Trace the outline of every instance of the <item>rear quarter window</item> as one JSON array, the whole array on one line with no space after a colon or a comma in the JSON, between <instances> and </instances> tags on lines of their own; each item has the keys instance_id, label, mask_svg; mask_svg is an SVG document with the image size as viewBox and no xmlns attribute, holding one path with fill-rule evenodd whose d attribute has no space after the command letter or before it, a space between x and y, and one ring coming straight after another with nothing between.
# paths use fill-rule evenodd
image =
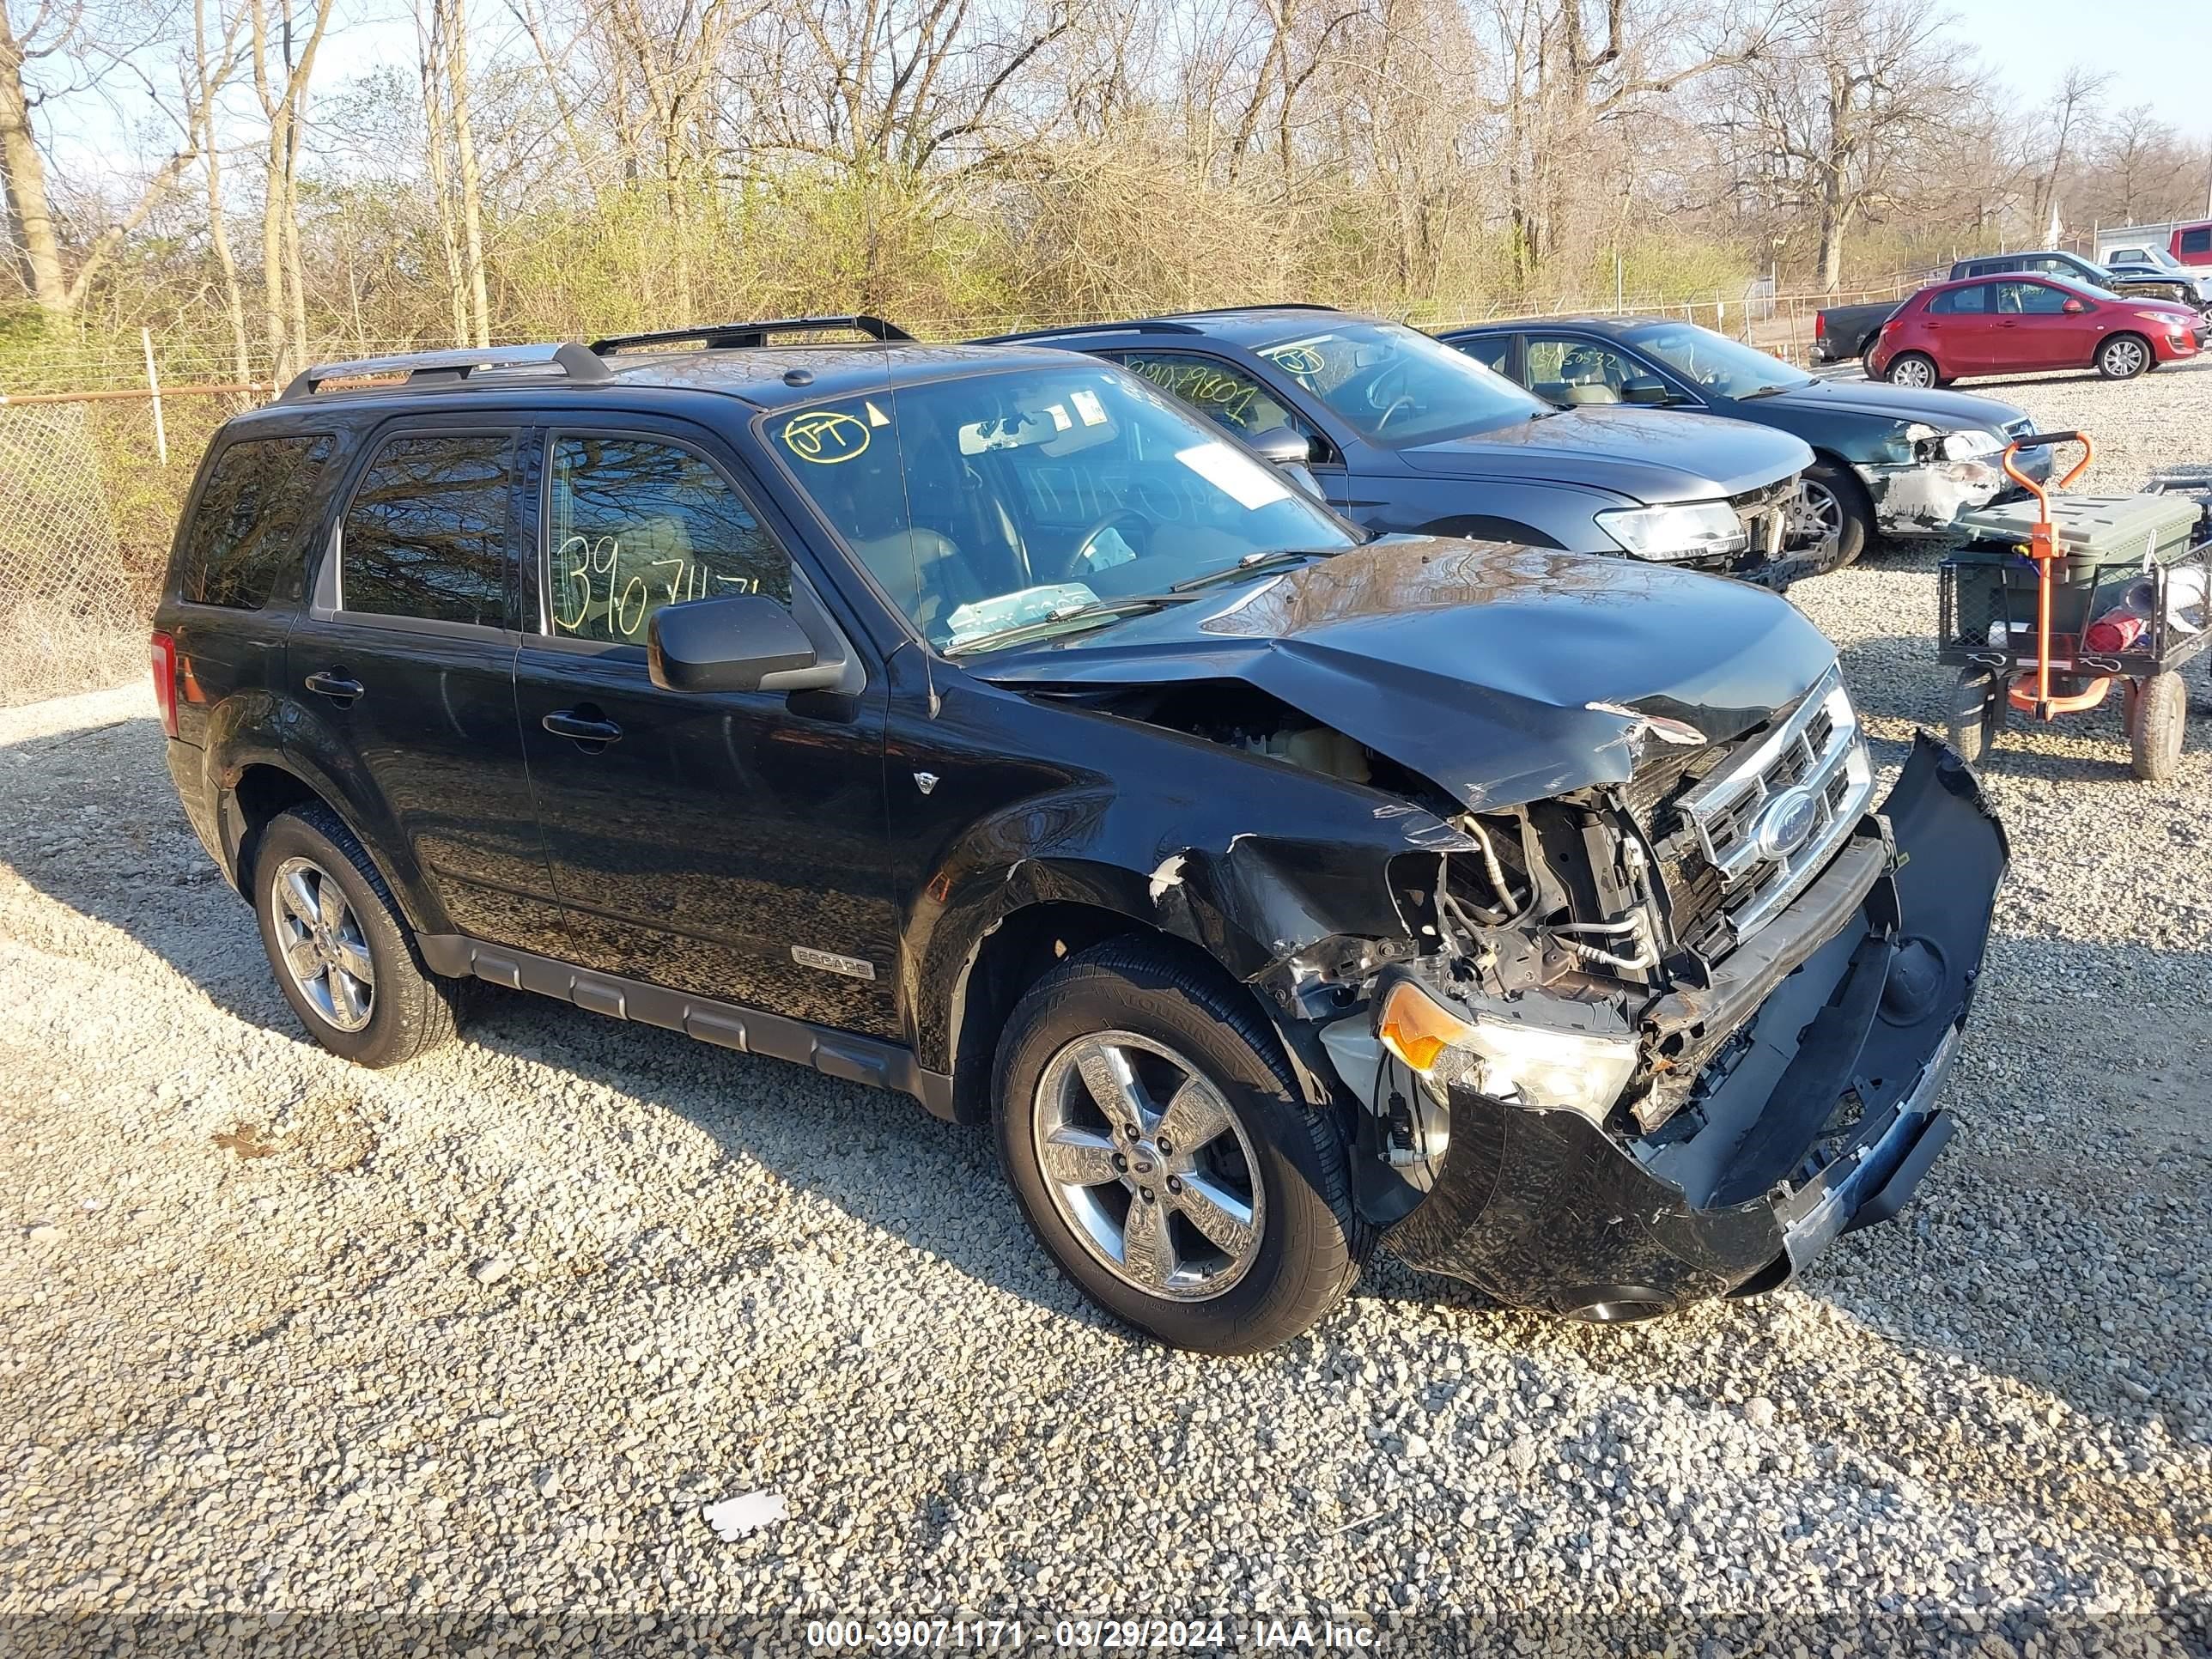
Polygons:
<instances>
[{"instance_id":1,"label":"rear quarter window","mask_svg":"<svg viewBox=\"0 0 2212 1659\"><path fill-rule=\"evenodd\" d=\"M303 568L307 539L336 440L329 434L233 441L220 453L198 502L185 543L179 593L188 603L256 611L266 604L285 572Z\"/></svg>"}]
</instances>

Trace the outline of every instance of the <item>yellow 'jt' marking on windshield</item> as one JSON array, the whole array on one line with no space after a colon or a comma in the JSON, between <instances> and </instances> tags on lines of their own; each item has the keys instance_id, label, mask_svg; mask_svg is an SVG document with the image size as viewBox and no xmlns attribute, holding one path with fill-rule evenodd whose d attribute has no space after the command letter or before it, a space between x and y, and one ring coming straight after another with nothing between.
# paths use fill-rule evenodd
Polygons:
<instances>
[{"instance_id":1,"label":"yellow 'jt' marking on windshield","mask_svg":"<svg viewBox=\"0 0 2212 1659\"><path fill-rule=\"evenodd\" d=\"M864 453L872 438L868 427L854 416L834 410L818 410L794 416L785 424L782 435L787 447L796 455L810 463L829 465L848 460Z\"/></svg>"},{"instance_id":2,"label":"yellow 'jt' marking on windshield","mask_svg":"<svg viewBox=\"0 0 2212 1659\"><path fill-rule=\"evenodd\" d=\"M1317 351L1306 345L1287 345L1259 353L1292 376L1301 376L1319 374L1325 367L1324 360Z\"/></svg>"}]
</instances>

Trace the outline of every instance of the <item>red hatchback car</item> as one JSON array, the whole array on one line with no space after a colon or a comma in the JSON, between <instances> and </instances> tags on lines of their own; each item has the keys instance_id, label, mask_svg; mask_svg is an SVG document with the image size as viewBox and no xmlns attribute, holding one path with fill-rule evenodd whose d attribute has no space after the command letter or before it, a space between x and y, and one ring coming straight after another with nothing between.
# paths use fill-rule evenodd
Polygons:
<instances>
[{"instance_id":1,"label":"red hatchback car","mask_svg":"<svg viewBox=\"0 0 2212 1659\"><path fill-rule=\"evenodd\" d=\"M2108 379L2130 379L2158 364L2191 358L2208 343L2203 321L2192 308L2169 301L2127 298L2073 279L2043 273L1948 282L1925 288L1910 298L1882 327L1868 358L1870 374L1905 386L1941 386L1965 376L2094 366Z\"/></svg>"}]
</instances>

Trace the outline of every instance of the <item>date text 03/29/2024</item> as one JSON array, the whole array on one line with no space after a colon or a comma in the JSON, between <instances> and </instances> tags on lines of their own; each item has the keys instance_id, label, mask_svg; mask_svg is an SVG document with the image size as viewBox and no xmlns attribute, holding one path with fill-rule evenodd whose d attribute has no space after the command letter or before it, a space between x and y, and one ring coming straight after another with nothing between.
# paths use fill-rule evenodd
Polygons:
<instances>
[{"instance_id":1,"label":"date text 03/29/2024","mask_svg":"<svg viewBox=\"0 0 2212 1659\"><path fill-rule=\"evenodd\" d=\"M1250 1619L1073 1619L1028 1624L1012 1620L850 1619L810 1621L805 1632L807 1645L817 1650L1015 1650L1035 1645L1082 1651L1138 1651L1221 1653L1263 1651L1355 1652L1375 1650L1378 1638L1371 1626L1347 1621L1260 1616Z\"/></svg>"}]
</instances>

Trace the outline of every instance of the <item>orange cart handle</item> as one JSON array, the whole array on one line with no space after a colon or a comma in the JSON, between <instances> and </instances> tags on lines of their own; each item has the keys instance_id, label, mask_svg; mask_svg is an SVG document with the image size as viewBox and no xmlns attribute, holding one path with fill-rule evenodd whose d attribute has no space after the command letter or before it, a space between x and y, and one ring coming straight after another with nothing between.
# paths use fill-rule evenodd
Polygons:
<instances>
[{"instance_id":1,"label":"orange cart handle","mask_svg":"<svg viewBox=\"0 0 2212 1659\"><path fill-rule=\"evenodd\" d=\"M2032 434L2009 443L2001 456L2002 469L2014 483L2032 493L2039 503L2039 518L2048 519L2048 489L2066 490L2087 471L2094 458L2094 447L2087 434L2075 430L2045 434ZM2045 486L2023 474L2014 464L2014 456L2021 450L2057 447L2067 444L2078 444L2083 451L2081 460L2052 486Z\"/></svg>"}]
</instances>

